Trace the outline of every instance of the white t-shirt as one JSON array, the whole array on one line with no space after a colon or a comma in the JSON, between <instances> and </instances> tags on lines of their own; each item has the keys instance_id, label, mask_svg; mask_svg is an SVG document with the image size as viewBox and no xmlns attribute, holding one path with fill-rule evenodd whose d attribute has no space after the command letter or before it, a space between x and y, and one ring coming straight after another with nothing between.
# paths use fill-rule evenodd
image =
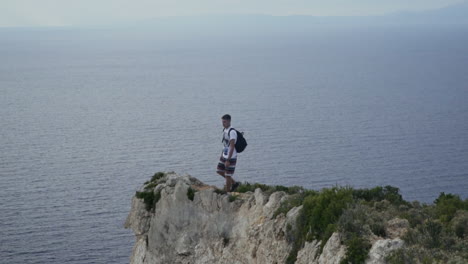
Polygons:
<instances>
[{"instance_id":1,"label":"white t-shirt","mask_svg":"<svg viewBox=\"0 0 468 264\"><path fill-rule=\"evenodd\" d=\"M228 157L229 153L229 141L233 139L235 144L237 140L237 133L234 129L230 130L232 131L228 134L229 130L233 127L229 127L229 128L223 130L223 142L224 146L223 151L223 157L226 158ZM235 148L235 146L231 158L237 158L237 152Z\"/></svg>"}]
</instances>

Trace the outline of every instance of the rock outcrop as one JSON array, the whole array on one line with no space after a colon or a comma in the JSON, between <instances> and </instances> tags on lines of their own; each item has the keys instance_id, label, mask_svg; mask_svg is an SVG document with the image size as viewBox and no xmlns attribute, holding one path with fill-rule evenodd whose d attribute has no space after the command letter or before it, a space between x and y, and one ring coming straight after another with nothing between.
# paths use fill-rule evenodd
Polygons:
<instances>
[{"instance_id":1,"label":"rock outcrop","mask_svg":"<svg viewBox=\"0 0 468 264\"><path fill-rule=\"evenodd\" d=\"M215 187L205 185L193 177L174 174L166 174L152 191L161 195L160 199L149 212L142 198L133 197L132 208L125 224L125 228L131 228L135 234L136 240L131 258L131 264L156 263L227 263L285 263L293 245L287 235L294 226L301 207L292 208L286 215L281 214L273 218L275 212L288 196L285 192L278 192L268 195L258 189L253 193L237 193L229 195L216 191ZM296 263L338 264L345 257L346 248L341 242L340 234L334 232L321 251L319 241L308 242L298 253ZM390 251L402 246L403 241L396 239L380 240L374 241L367 263L384 263L383 259ZM188 195L189 187L195 191L193 198Z\"/></svg>"}]
</instances>

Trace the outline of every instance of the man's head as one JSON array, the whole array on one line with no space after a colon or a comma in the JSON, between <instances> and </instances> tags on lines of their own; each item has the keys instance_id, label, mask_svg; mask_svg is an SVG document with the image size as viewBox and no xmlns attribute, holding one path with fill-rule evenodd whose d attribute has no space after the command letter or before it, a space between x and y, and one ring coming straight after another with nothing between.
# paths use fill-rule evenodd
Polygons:
<instances>
[{"instance_id":1,"label":"man's head","mask_svg":"<svg viewBox=\"0 0 468 264\"><path fill-rule=\"evenodd\" d=\"M224 128L229 128L231 124L231 116L228 114L227 114L223 116L222 119L222 123Z\"/></svg>"}]
</instances>

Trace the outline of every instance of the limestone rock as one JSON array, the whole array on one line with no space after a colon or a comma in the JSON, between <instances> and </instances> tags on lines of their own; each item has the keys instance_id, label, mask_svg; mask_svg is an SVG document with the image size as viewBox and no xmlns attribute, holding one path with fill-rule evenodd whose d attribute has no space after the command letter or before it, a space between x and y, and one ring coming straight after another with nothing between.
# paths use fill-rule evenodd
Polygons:
<instances>
[{"instance_id":1,"label":"limestone rock","mask_svg":"<svg viewBox=\"0 0 468 264\"><path fill-rule=\"evenodd\" d=\"M315 240L311 242L306 242L304 248L299 251L297 257L296 264L317 264L318 262L318 258L317 258L320 248L320 241Z\"/></svg>"},{"instance_id":2,"label":"limestone rock","mask_svg":"<svg viewBox=\"0 0 468 264\"><path fill-rule=\"evenodd\" d=\"M402 247L404 244L403 240L402 240L398 238L394 239L387 239L377 240L372 246L369 253L369 257L366 261L366 264L384 264L385 262L385 257L387 256L393 251Z\"/></svg>"},{"instance_id":3,"label":"limestone rock","mask_svg":"<svg viewBox=\"0 0 468 264\"><path fill-rule=\"evenodd\" d=\"M386 233L389 238L393 238L402 237L405 235L408 230L410 226L408 220L405 219L395 218L386 223L385 230Z\"/></svg>"},{"instance_id":4,"label":"limestone rock","mask_svg":"<svg viewBox=\"0 0 468 264\"><path fill-rule=\"evenodd\" d=\"M341 243L341 239L340 234L335 232L332 235L324 246L322 254L320 256L318 264L339 264L346 254L346 247Z\"/></svg>"},{"instance_id":5,"label":"limestone rock","mask_svg":"<svg viewBox=\"0 0 468 264\"><path fill-rule=\"evenodd\" d=\"M147 246L147 238L148 237L144 236L138 239L134 246L130 263L133 264L141 264L145 263L145 258Z\"/></svg>"},{"instance_id":6,"label":"limestone rock","mask_svg":"<svg viewBox=\"0 0 468 264\"><path fill-rule=\"evenodd\" d=\"M130 228L134 232L136 236L144 235L149 229L149 225L151 218L151 214L146 210L146 206L143 200L132 197L132 209L129 214L126 220L125 224L125 228Z\"/></svg>"}]
</instances>

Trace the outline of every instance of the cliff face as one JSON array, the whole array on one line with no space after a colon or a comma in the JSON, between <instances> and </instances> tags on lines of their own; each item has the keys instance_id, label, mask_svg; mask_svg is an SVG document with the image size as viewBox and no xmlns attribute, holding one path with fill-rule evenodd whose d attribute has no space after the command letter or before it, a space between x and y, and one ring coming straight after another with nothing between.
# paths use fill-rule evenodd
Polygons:
<instances>
[{"instance_id":1,"label":"cliff face","mask_svg":"<svg viewBox=\"0 0 468 264\"><path fill-rule=\"evenodd\" d=\"M131 258L132 264L149 263L284 263L292 248L291 238L287 237L294 226L301 207L292 208L286 215L282 214L275 217L273 215L287 195L283 192L276 192L268 196L258 189L253 193L239 193L235 198L226 194L218 194L213 187L205 185L196 179L189 176L179 176L175 174L168 174L160 179L152 192L160 194L160 198L150 212L143 200L136 197L132 199L132 208L125 224L126 228L131 228L137 237ZM316 241L306 243L303 249L298 252L296 263L340 263L346 253L346 247L342 245L339 233L333 233L320 254L320 242ZM403 245L402 239L375 239L367 263L384 263L384 257L392 250L399 248ZM189 188L195 191L194 196L187 195Z\"/></svg>"}]
</instances>

